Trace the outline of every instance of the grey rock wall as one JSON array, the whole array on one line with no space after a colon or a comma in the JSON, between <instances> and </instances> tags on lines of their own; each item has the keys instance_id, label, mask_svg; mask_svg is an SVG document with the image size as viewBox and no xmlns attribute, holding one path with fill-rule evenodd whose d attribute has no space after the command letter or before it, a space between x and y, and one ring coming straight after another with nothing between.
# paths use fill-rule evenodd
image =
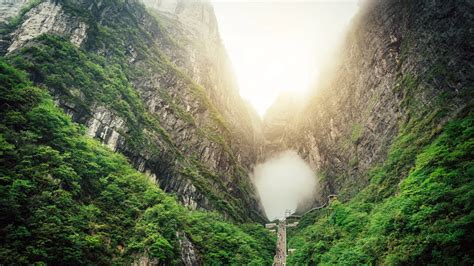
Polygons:
<instances>
[{"instance_id":1,"label":"grey rock wall","mask_svg":"<svg viewBox=\"0 0 474 266\"><path fill-rule=\"evenodd\" d=\"M45 1L34 7L25 14L22 20L22 22L10 36L11 42L7 50L9 53L23 46L28 41L45 33L54 34L68 38L75 46L80 46L86 37L87 25L76 17L64 13L61 5L50 1ZM15 7L20 7L20 4L15 4ZM3 8L9 8L2 4Z\"/></svg>"},{"instance_id":2,"label":"grey rock wall","mask_svg":"<svg viewBox=\"0 0 474 266\"><path fill-rule=\"evenodd\" d=\"M23 7L28 4L29 0L1 0L0 3L0 23L5 23L7 22L18 15L22 7Z\"/></svg>"},{"instance_id":3,"label":"grey rock wall","mask_svg":"<svg viewBox=\"0 0 474 266\"><path fill-rule=\"evenodd\" d=\"M473 22L472 15L473 5L468 1L366 1L360 13L355 17L334 65L321 74L325 77L315 89L313 95L301 110L291 110L278 103L272 108L283 114L289 111L295 112L297 120L285 120L283 115L278 116L284 121L283 125L272 125L272 119L266 119L267 131L274 135L265 134L268 144L297 150L321 178L321 194L317 195L314 206L320 206L329 194L341 194L340 199L347 199L369 184L367 171L384 162L391 145L405 122L420 117L413 123L422 123L423 116L438 108L444 110L437 115L445 116L433 125L433 131L438 127L437 123L444 123L461 109L472 103L472 80L468 77L472 70L472 30ZM401 179L404 173L399 173Z\"/></svg>"}]
</instances>

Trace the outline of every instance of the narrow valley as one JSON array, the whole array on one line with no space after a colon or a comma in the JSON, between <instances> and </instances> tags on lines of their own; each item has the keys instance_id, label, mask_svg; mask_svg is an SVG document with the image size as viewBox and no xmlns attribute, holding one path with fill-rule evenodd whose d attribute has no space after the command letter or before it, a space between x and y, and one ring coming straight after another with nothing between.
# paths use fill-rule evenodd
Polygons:
<instances>
[{"instance_id":1,"label":"narrow valley","mask_svg":"<svg viewBox=\"0 0 474 266\"><path fill-rule=\"evenodd\" d=\"M159 0L0 0L0 265L403 265L474 265L474 167L473 4L466 0L429 1L371 0L343 3L327 1L293 1ZM319 65L314 69L303 59L312 56L312 49ZM311 29L324 33L327 27L327 39L312 36ZM325 40L333 52L323 50ZM327 10L341 10L331 17Z\"/></svg>"}]
</instances>

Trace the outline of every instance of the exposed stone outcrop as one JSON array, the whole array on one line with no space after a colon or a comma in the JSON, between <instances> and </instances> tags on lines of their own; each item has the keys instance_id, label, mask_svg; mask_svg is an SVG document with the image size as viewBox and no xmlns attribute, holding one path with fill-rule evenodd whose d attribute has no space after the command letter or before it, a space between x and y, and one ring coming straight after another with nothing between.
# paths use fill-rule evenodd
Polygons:
<instances>
[{"instance_id":1,"label":"exposed stone outcrop","mask_svg":"<svg viewBox=\"0 0 474 266\"><path fill-rule=\"evenodd\" d=\"M22 7L23 7L30 1L28 0L2 0L2 2L0 5L0 23L5 23L7 22L18 15Z\"/></svg>"},{"instance_id":2,"label":"exposed stone outcrop","mask_svg":"<svg viewBox=\"0 0 474 266\"><path fill-rule=\"evenodd\" d=\"M185 91L184 84L177 83L172 85L178 90L170 91L168 95L175 101L179 101L183 109L195 117L198 127L197 129L190 127L172 112L162 112L166 110L172 110L168 104L162 101L160 107L160 100L153 96L153 92L145 92L142 97L148 99L148 106L152 106L161 113L161 117L166 129L176 133L176 143L183 146L184 152L190 156L197 152L200 158L209 168L219 172L227 185L227 190L234 193L241 190L228 178L236 175L236 170L228 161L235 160L248 172L257 160L257 152L260 146L258 129L260 125L255 123L255 115L241 99L232 73L227 55L219 37L217 23L211 4L207 1L145 1L144 2L151 12L155 12L165 22L164 26L173 39L178 41L181 49L169 51L171 59L198 84L205 88L210 103L218 110L202 113L202 103L196 102L195 96ZM226 129L218 131L226 140L235 158L231 159L221 145L196 136L212 133L201 131L202 125L208 124L209 115L214 116L216 111L222 116ZM208 202L206 198L198 195L195 187L188 183L170 179L162 185L170 191L182 191L183 201L192 206L199 206ZM163 77L156 77L138 80L137 87L148 88L154 88L174 82L166 75ZM169 49L167 45L161 44L162 49ZM184 146L193 147L187 150ZM142 84L145 80L149 84ZM258 201L253 203L259 205Z\"/></svg>"},{"instance_id":3,"label":"exposed stone outcrop","mask_svg":"<svg viewBox=\"0 0 474 266\"><path fill-rule=\"evenodd\" d=\"M173 60L178 65L198 83L207 89L207 95L228 123L238 160L245 166L252 166L256 160L256 152L259 148L261 134L259 130L258 115L253 112L250 106L244 103L239 94L235 79L232 72L229 59L223 46L219 35L217 21L211 3L206 0L169 0L165 1L141 0L150 10L158 11L163 20L179 21L179 23L163 23L167 30L173 38L178 41L185 50L178 53L171 52ZM188 54L187 58L179 58L184 54ZM186 105L187 110L191 105Z\"/></svg>"},{"instance_id":4,"label":"exposed stone outcrop","mask_svg":"<svg viewBox=\"0 0 474 266\"><path fill-rule=\"evenodd\" d=\"M262 133L264 137L264 143L262 152L259 157L259 161L262 161L278 153L292 148L289 144L287 140L295 130L295 118L299 115L305 104L305 100L300 96L287 92L281 94L265 113L262 125Z\"/></svg>"},{"instance_id":5,"label":"exposed stone outcrop","mask_svg":"<svg viewBox=\"0 0 474 266\"><path fill-rule=\"evenodd\" d=\"M95 137L99 139L111 149L115 151L117 148L119 141L124 141L119 132L123 132L126 131L125 122L122 118L118 117L107 109L103 107L97 107L93 109L93 118L90 119L87 124L87 134L92 137ZM143 171L143 169L139 169L139 170Z\"/></svg>"},{"instance_id":6,"label":"exposed stone outcrop","mask_svg":"<svg viewBox=\"0 0 474 266\"><path fill-rule=\"evenodd\" d=\"M152 266L159 265L159 261L156 259L151 259L147 256L145 255L143 255L138 257L130 264L133 266Z\"/></svg>"},{"instance_id":7,"label":"exposed stone outcrop","mask_svg":"<svg viewBox=\"0 0 474 266\"><path fill-rule=\"evenodd\" d=\"M189 266L202 265L202 262L194 246L190 241L186 235L185 233L178 233L178 236L181 249L181 260L183 264L184 265Z\"/></svg>"},{"instance_id":8,"label":"exposed stone outcrop","mask_svg":"<svg viewBox=\"0 0 474 266\"><path fill-rule=\"evenodd\" d=\"M64 12L61 5L50 1L45 1L34 7L26 13L22 20L21 24L11 35L12 42L6 51L11 52L21 47L28 41L45 33L54 34L68 38L75 46L80 46L86 37L87 25L78 18L65 13ZM21 7L20 2L14 6L17 7Z\"/></svg>"}]
</instances>

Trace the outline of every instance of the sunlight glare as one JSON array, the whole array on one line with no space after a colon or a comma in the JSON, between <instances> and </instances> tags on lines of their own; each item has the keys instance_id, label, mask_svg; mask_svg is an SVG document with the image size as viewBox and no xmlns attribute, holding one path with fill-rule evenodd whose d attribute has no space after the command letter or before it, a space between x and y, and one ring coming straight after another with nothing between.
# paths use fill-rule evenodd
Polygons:
<instances>
[{"instance_id":1,"label":"sunlight glare","mask_svg":"<svg viewBox=\"0 0 474 266\"><path fill-rule=\"evenodd\" d=\"M332 53L345 28L358 8L357 1L280 1L221 0L214 0L213 3L219 25L219 30L224 44L231 60L240 90L241 96L251 104L262 118L265 112L282 92L289 91L300 94L306 92L315 81L322 66Z\"/></svg>"}]
</instances>

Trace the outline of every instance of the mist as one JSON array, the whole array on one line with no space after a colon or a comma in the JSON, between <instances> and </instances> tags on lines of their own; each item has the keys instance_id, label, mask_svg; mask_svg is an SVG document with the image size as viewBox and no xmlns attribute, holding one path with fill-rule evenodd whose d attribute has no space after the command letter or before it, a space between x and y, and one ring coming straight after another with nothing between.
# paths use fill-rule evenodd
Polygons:
<instances>
[{"instance_id":1,"label":"mist","mask_svg":"<svg viewBox=\"0 0 474 266\"><path fill-rule=\"evenodd\" d=\"M313 199L315 195L317 184L317 177L313 171L305 161L294 151L285 151L256 166L253 175L253 181L259 194L267 216L271 220L284 217L285 210L295 211L298 205Z\"/></svg>"}]
</instances>

